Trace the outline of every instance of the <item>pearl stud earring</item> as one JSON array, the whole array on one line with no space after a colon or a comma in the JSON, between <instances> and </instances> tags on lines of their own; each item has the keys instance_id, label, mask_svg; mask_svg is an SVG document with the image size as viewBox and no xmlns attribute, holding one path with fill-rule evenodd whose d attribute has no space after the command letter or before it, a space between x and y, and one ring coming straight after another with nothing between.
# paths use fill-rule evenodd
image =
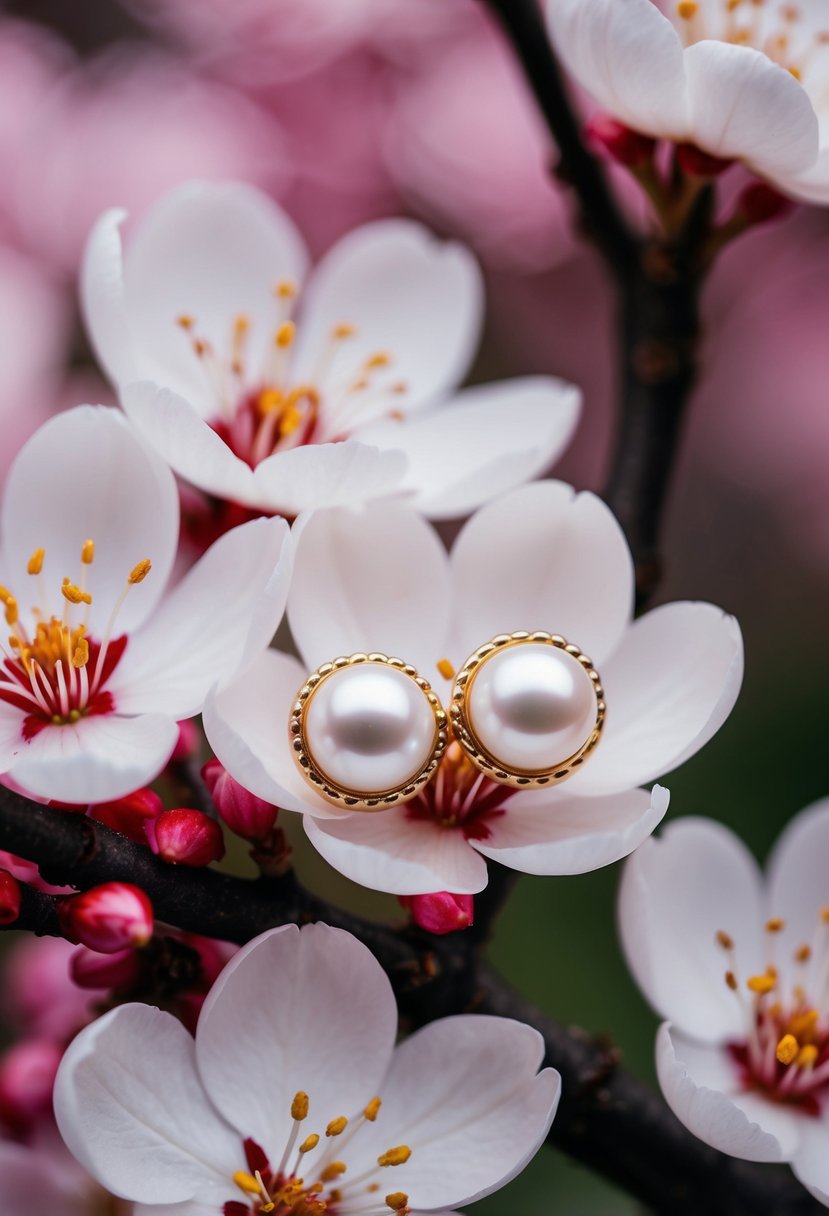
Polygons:
<instances>
[{"instance_id":1,"label":"pearl stud earring","mask_svg":"<svg viewBox=\"0 0 829 1216\"><path fill-rule=\"evenodd\" d=\"M493 780L518 788L536 788L558 783L577 772L600 740L606 710L600 678L588 657L563 637L541 632L519 632L498 635L473 653L458 672L453 688L450 712L453 733L473 763Z\"/></svg>"},{"instance_id":2,"label":"pearl stud earring","mask_svg":"<svg viewBox=\"0 0 829 1216\"><path fill-rule=\"evenodd\" d=\"M447 715L427 681L402 660L377 653L358 653L325 663L310 675L299 692L291 712L289 726L294 757L303 776L322 798L347 810L379 811L412 798L434 772L447 746Z\"/></svg>"}]
</instances>

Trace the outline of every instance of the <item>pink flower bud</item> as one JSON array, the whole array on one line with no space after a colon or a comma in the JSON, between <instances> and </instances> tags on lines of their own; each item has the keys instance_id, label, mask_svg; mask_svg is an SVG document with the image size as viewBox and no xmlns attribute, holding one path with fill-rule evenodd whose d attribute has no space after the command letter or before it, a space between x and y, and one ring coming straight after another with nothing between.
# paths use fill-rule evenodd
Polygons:
<instances>
[{"instance_id":1,"label":"pink flower bud","mask_svg":"<svg viewBox=\"0 0 829 1216\"><path fill-rule=\"evenodd\" d=\"M58 1045L49 1040L32 1039L23 1041L11 1047L0 1060L0 1119L14 1131L22 1131L35 1119L48 1114L51 1110L53 1084L62 1053Z\"/></svg>"},{"instance_id":2,"label":"pink flower bud","mask_svg":"<svg viewBox=\"0 0 829 1216\"><path fill-rule=\"evenodd\" d=\"M203 766L202 775L214 800L218 813L231 831L244 838L253 841L266 841L274 829L279 809L248 791L227 772L218 760L213 759Z\"/></svg>"},{"instance_id":3,"label":"pink flower bud","mask_svg":"<svg viewBox=\"0 0 829 1216\"><path fill-rule=\"evenodd\" d=\"M200 744L200 737L198 729L192 719L177 722L179 732L177 741L170 758L171 763L186 761L197 754Z\"/></svg>"},{"instance_id":4,"label":"pink flower bud","mask_svg":"<svg viewBox=\"0 0 829 1216\"><path fill-rule=\"evenodd\" d=\"M472 895L456 894L444 891L429 894L399 897L400 904L410 909L414 923L421 928L438 935L442 935L472 926L474 918L474 903Z\"/></svg>"},{"instance_id":5,"label":"pink flower bud","mask_svg":"<svg viewBox=\"0 0 829 1216\"><path fill-rule=\"evenodd\" d=\"M146 832L151 848L167 862L196 867L205 866L224 857L225 848L221 825L202 812L187 808L167 810L155 820L147 823Z\"/></svg>"},{"instance_id":6,"label":"pink flower bud","mask_svg":"<svg viewBox=\"0 0 829 1216\"><path fill-rule=\"evenodd\" d=\"M693 144L685 143L676 146L676 160L681 169L689 175L704 178L716 178L734 164L733 159L725 159L714 156L704 151Z\"/></svg>"},{"instance_id":7,"label":"pink flower bud","mask_svg":"<svg viewBox=\"0 0 829 1216\"><path fill-rule=\"evenodd\" d=\"M127 837L136 843L146 843L144 827L147 822L156 818L164 809L162 801L158 794L147 788L141 788L120 799L92 806L89 810L89 816Z\"/></svg>"},{"instance_id":8,"label":"pink flower bud","mask_svg":"<svg viewBox=\"0 0 829 1216\"><path fill-rule=\"evenodd\" d=\"M629 128L608 114L598 112L588 123L586 133L590 141L602 148L618 163L628 167L637 167L647 164L653 156L656 146L656 140Z\"/></svg>"},{"instance_id":9,"label":"pink flower bud","mask_svg":"<svg viewBox=\"0 0 829 1216\"><path fill-rule=\"evenodd\" d=\"M6 870L0 870L0 925L6 926L14 923L19 917L22 895L21 887L17 879Z\"/></svg>"},{"instance_id":10,"label":"pink flower bud","mask_svg":"<svg viewBox=\"0 0 829 1216\"><path fill-rule=\"evenodd\" d=\"M757 181L749 184L742 191L737 202L737 213L749 224L754 225L785 217L794 209L795 203L765 182Z\"/></svg>"},{"instance_id":11,"label":"pink flower bud","mask_svg":"<svg viewBox=\"0 0 829 1216\"><path fill-rule=\"evenodd\" d=\"M113 953L101 954L82 945L71 957L69 965L69 974L74 983L80 988L86 990L106 990L126 987L135 983L138 978L141 964L136 951L130 948Z\"/></svg>"},{"instance_id":12,"label":"pink flower bud","mask_svg":"<svg viewBox=\"0 0 829 1216\"><path fill-rule=\"evenodd\" d=\"M138 887L120 882L109 882L67 899L60 906L60 915L65 930L75 941L103 954L114 954L129 947L145 946L152 937L154 921L152 904L146 894Z\"/></svg>"}]
</instances>

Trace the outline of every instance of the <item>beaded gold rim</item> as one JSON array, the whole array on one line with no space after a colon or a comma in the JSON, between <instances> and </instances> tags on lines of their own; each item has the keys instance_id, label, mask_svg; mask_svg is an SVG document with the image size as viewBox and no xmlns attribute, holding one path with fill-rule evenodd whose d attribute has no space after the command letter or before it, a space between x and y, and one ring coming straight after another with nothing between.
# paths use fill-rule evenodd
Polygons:
<instances>
[{"instance_id":1,"label":"beaded gold rim","mask_svg":"<svg viewBox=\"0 0 829 1216\"><path fill-rule=\"evenodd\" d=\"M498 635L476 650L457 673L453 687L450 714L453 733L471 761L492 780L517 788L540 788L560 783L578 771L599 743L606 715L606 706L600 677L589 658L577 646L561 636L538 631L534 632L517 631L510 634ZM481 744L472 727L467 710L472 685L483 664L495 654L507 648L529 642L545 644L565 651L581 665L590 680L596 700L596 716L592 730L582 747L550 769L541 771L509 770Z\"/></svg>"},{"instance_id":2,"label":"beaded gold rim","mask_svg":"<svg viewBox=\"0 0 829 1216\"><path fill-rule=\"evenodd\" d=\"M428 681L421 677L414 667L397 658L378 653L356 653L346 657L340 657L322 665L313 672L299 690L291 711L289 725L292 754L301 773L312 788L322 797L333 804L354 811L381 811L413 798L428 781L441 761L448 742L448 719L446 713ZM426 698L434 715L435 731L433 747L428 760L404 785L368 794L337 785L317 764L307 739L305 727L308 708L315 694L323 683L338 671L362 664L385 665L402 672L414 681Z\"/></svg>"}]
</instances>

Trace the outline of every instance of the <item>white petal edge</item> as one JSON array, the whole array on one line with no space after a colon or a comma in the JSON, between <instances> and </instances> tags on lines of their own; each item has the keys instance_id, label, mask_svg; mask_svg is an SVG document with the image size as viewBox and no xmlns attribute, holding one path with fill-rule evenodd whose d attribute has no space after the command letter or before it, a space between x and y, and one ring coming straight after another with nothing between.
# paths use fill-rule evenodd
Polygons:
<instances>
[{"instance_id":1,"label":"white petal edge","mask_svg":"<svg viewBox=\"0 0 829 1216\"><path fill-rule=\"evenodd\" d=\"M442 828L433 822L411 818L405 806L375 813L356 813L344 818L323 820L306 816L303 821L306 833L312 844L328 863L351 880L371 889L399 895L425 894L445 890L460 894L475 894L487 885L487 863L458 830Z\"/></svg>"},{"instance_id":2,"label":"white petal edge","mask_svg":"<svg viewBox=\"0 0 829 1216\"><path fill-rule=\"evenodd\" d=\"M251 1136L270 1151L280 1152L292 1129L291 1103L297 1091L307 1092L315 1127L339 1116L354 1116L377 1092L390 1062L397 1031L397 1009L390 983L370 951L347 932L321 924L298 927L291 925L268 931L241 949L226 966L209 993L200 1017L196 1037L196 1058L201 1079L216 1108L245 1136Z\"/></svg>"},{"instance_id":3,"label":"white petal edge","mask_svg":"<svg viewBox=\"0 0 829 1216\"><path fill-rule=\"evenodd\" d=\"M402 487L413 494L412 505L431 519L458 518L519 485L538 476L552 465L572 438L579 416L582 395L577 388L551 377L536 376L465 389L443 408L400 421L383 420L357 432L359 439L382 448L400 448L408 459L408 470Z\"/></svg>"},{"instance_id":4,"label":"white petal edge","mask_svg":"<svg viewBox=\"0 0 829 1216\"><path fill-rule=\"evenodd\" d=\"M507 803L505 815L489 822L491 836L485 841L476 841L475 847L484 856L522 872L539 875L561 875L586 873L616 862L632 853L658 826L668 809L669 791L658 785L651 791L637 789L596 799L568 797L564 790L557 796L519 793Z\"/></svg>"},{"instance_id":5,"label":"white petal edge","mask_svg":"<svg viewBox=\"0 0 829 1216\"><path fill-rule=\"evenodd\" d=\"M660 1028L657 1037L656 1054L657 1072L663 1095L676 1116L691 1132L705 1143L728 1155L755 1162L772 1162L784 1160L781 1145L777 1138L752 1121L725 1092L696 1082L683 1062L682 1051L688 1045L678 1036L672 1036L670 1023L664 1023ZM718 1049L710 1047L709 1053L713 1055Z\"/></svg>"},{"instance_id":6,"label":"white petal edge","mask_svg":"<svg viewBox=\"0 0 829 1216\"><path fill-rule=\"evenodd\" d=\"M724 981L724 972L732 965L715 938L718 931L726 932L734 941L737 972L743 979L764 969L764 906L761 874L754 857L734 833L715 821L690 816L669 822L658 838L646 840L625 863L619 892L618 917L620 937L627 964L647 999L662 1016L669 1017L685 1033L700 1041L717 1043L742 1036L746 1026L740 1003Z\"/></svg>"},{"instance_id":7,"label":"white petal edge","mask_svg":"<svg viewBox=\"0 0 829 1216\"><path fill-rule=\"evenodd\" d=\"M88 334L96 355L111 382L117 386L137 377L138 371L127 317L124 291L122 247L120 229L128 214L123 209L111 209L102 214L93 226L84 253L80 273L79 289L81 305Z\"/></svg>"}]
</instances>

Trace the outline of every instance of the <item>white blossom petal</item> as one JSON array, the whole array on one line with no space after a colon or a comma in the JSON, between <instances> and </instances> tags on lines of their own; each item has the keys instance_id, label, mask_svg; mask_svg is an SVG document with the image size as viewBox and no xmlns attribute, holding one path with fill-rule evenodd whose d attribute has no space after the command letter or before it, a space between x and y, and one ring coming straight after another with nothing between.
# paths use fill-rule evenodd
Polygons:
<instances>
[{"instance_id":1,"label":"white blossom petal","mask_svg":"<svg viewBox=\"0 0 829 1216\"><path fill-rule=\"evenodd\" d=\"M825 1116L804 1122L800 1129L800 1140L791 1162L791 1166L795 1175L814 1197L829 1207L829 1155L826 1150L829 1127Z\"/></svg>"},{"instance_id":2,"label":"white blossom petal","mask_svg":"<svg viewBox=\"0 0 829 1216\"><path fill-rule=\"evenodd\" d=\"M447 557L434 530L415 512L394 502L377 502L359 511L320 511L301 521L297 535L294 571L287 611L294 638L310 670L336 657L359 652L381 652L413 664L427 681L435 678L437 664L445 655L450 607Z\"/></svg>"},{"instance_id":3,"label":"white blossom petal","mask_svg":"<svg viewBox=\"0 0 829 1216\"><path fill-rule=\"evenodd\" d=\"M487 884L486 862L466 840L461 831L443 828L433 821L417 819L404 806L374 813L354 813L345 818L323 820L307 816L303 821L306 833L317 851L338 871L364 887L394 894L425 894L445 890L460 894L473 894L482 890Z\"/></svg>"},{"instance_id":4,"label":"white blossom petal","mask_svg":"<svg viewBox=\"0 0 829 1216\"><path fill-rule=\"evenodd\" d=\"M105 212L96 222L89 237L83 258L80 274L79 292L86 326L96 356L113 384L120 385L136 378L139 373L129 327L124 290L122 250L120 228L128 213L120 209L112 209Z\"/></svg>"},{"instance_id":5,"label":"white blossom petal","mask_svg":"<svg viewBox=\"0 0 829 1216\"><path fill-rule=\"evenodd\" d=\"M633 605L633 570L629 549L619 526L609 509L592 493L577 494L564 483L545 481L520 488L479 510L461 530L451 553L455 615L452 638L461 660L498 633L541 630L562 635L585 651L598 665L616 645L631 617Z\"/></svg>"},{"instance_id":6,"label":"white blossom petal","mask_svg":"<svg viewBox=\"0 0 829 1216\"><path fill-rule=\"evenodd\" d=\"M266 510L294 516L307 509L348 506L398 491L405 474L406 460L402 452L381 450L365 443L349 440L338 443L310 444L270 455L257 466L253 474L254 502Z\"/></svg>"},{"instance_id":7,"label":"white blossom petal","mask_svg":"<svg viewBox=\"0 0 829 1216\"><path fill-rule=\"evenodd\" d=\"M292 706L309 673L295 658L269 649L256 662L223 688L214 690L208 695L203 712L203 724L208 741L219 760L245 789L274 804L292 811L326 817L342 815L342 811L322 800L299 773L291 751L288 726Z\"/></svg>"},{"instance_id":8,"label":"white blossom petal","mask_svg":"<svg viewBox=\"0 0 829 1216\"><path fill-rule=\"evenodd\" d=\"M581 397L579 389L551 377L528 377L466 389L444 408L398 421L389 418L362 429L356 435L361 441L404 451L409 467L402 486L413 493L412 505L432 519L459 518L486 502L547 470L570 441L578 420Z\"/></svg>"},{"instance_id":9,"label":"white blossom petal","mask_svg":"<svg viewBox=\"0 0 829 1216\"><path fill-rule=\"evenodd\" d=\"M480 272L471 254L459 245L437 241L425 228L409 220L389 219L359 227L335 245L314 270L303 302L295 367L296 382L319 383L316 373L335 326L345 323L356 326L356 332L320 386L324 389L339 376L338 363L358 368L363 360L381 352L390 356L394 381L408 385L401 403L406 410L419 407L454 389L465 375L477 347L482 322L483 290Z\"/></svg>"},{"instance_id":10,"label":"white blossom petal","mask_svg":"<svg viewBox=\"0 0 829 1216\"><path fill-rule=\"evenodd\" d=\"M121 392L121 404L130 421L138 432L173 470L192 484L215 496L247 505L255 505L257 499L253 470L235 454L219 435L193 408L181 395L147 381L128 384Z\"/></svg>"},{"instance_id":11,"label":"white blossom petal","mask_svg":"<svg viewBox=\"0 0 829 1216\"><path fill-rule=\"evenodd\" d=\"M442 1204L462 1204L482 1198L515 1177L535 1154L547 1134L557 1108L561 1086L559 1074L550 1068L538 1073L544 1055L543 1040L535 1029L512 1020L481 1015L465 1015L435 1021L406 1039L396 1050L382 1089L383 1107L375 1124L355 1139L349 1157L349 1173L370 1169L389 1144L405 1144L412 1148L411 1160L395 1170L394 1180L409 1196L414 1209L430 1209Z\"/></svg>"},{"instance_id":12,"label":"white blossom petal","mask_svg":"<svg viewBox=\"0 0 829 1216\"><path fill-rule=\"evenodd\" d=\"M664 1023L658 1032L656 1054L658 1078L664 1097L681 1122L699 1139L723 1152L746 1160L762 1162L780 1161L785 1158L780 1142L771 1131L767 1131L745 1113L736 1102L736 1072L724 1052L716 1048L695 1046L678 1033L671 1033L670 1023Z\"/></svg>"},{"instance_id":13,"label":"white blossom petal","mask_svg":"<svg viewBox=\"0 0 829 1216\"><path fill-rule=\"evenodd\" d=\"M687 126L682 45L674 28L651 0L546 0L546 14L552 40L563 61L579 82L604 108L634 129L656 136L685 138Z\"/></svg>"},{"instance_id":14,"label":"white blossom petal","mask_svg":"<svg viewBox=\"0 0 829 1216\"><path fill-rule=\"evenodd\" d=\"M541 875L581 874L611 864L630 854L655 830L667 811L669 796L664 787L656 786L652 792L636 789L599 798L568 797L565 789L557 794L544 791L519 793L508 801L505 815L488 820L489 836L485 841L476 841L475 848L485 856L522 872Z\"/></svg>"},{"instance_id":15,"label":"white blossom petal","mask_svg":"<svg viewBox=\"0 0 829 1216\"><path fill-rule=\"evenodd\" d=\"M153 611L164 589L177 551L179 520L178 493L170 470L138 439L119 412L101 407L81 406L54 417L37 431L17 456L6 483L2 509L2 552L14 588L26 577L27 562L36 548L45 547L43 578L53 612L60 614L64 604L59 590L64 576L77 583L81 576L81 549L87 538L95 541L95 558L86 579L93 601L88 614L89 633L100 636L135 564L148 557L154 565L150 576L131 589L118 615L116 633L131 631Z\"/></svg>"},{"instance_id":16,"label":"white blossom petal","mask_svg":"<svg viewBox=\"0 0 829 1216\"><path fill-rule=\"evenodd\" d=\"M618 918L621 940L628 964L640 988L659 1013L672 1019L682 1032L702 1041L715 1043L745 1037L745 1022L740 1002L724 981L724 972L733 965L715 938L719 931L727 933L734 942L737 975L743 983L750 975L765 971L763 934L764 912L760 871L751 853L733 833L713 820L683 818L667 825L658 839L646 840L626 862L620 888Z\"/></svg>"},{"instance_id":17,"label":"white blossom petal","mask_svg":"<svg viewBox=\"0 0 829 1216\"><path fill-rule=\"evenodd\" d=\"M153 712L135 717L123 717L114 712L83 717L76 723L57 726L47 725L28 742L12 769L15 781L30 793L40 797L80 804L109 801L123 796L150 783L158 776L169 758L178 737L178 727L173 717Z\"/></svg>"},{"instance_id":18,"label":"white blossom petal","mask_svg":"<svg viewBox=\"0 0 829 1216\"><path fill-rule=\"evenodd\" d=\"M742 637L736 620L710 604L679 602L661 606L633 623L618 649L600 669L608 709L603 737L587 763L571 781L572 792L597 795L648 782L678 767L714 735L733 708L741 684L743 671Z\"/></svg>"},{"instance_id":19,"label":"white blossom petal","mask_svg":"<svg viewBox=\"0 0 829 1216\"><path fill-rule=\"evenodd\" d=\"M790 73L759 50L715 40L705 40L692 45L684 53L690 128L693 141L706 151L718 157L745 159L762 172L788 174L808 169L818 155L818 121L806 91Z\"/></svg>"},{"instance_id":20,"label":"white blossom petal","mask_svg":"<svg viewBox=\"0 0 829 1216\"><path fill-rule=\"evenodd\" d=\"M826 859L829 855L829 800L822 800L801 811L786 827L776 842L767 865L767 895L765 916L782 918L786 924L777 937L776 958L784 981L803 982L803 973L795 980L792 974L794 966L790 961L796 949L804 943L811 945L823 910L827 905ZM822 959L815 958L815 966L822 968Z\"/></svg>"},{"instance_id":21,"label":"white blossom petal","mask_svg":"<svg viewBox=\"0 0 829 1216\"><path fill-rule=\"evenodd\" d=\"M149 623L130 641L124 656L108 683L120 712L131 714L149 713L161 707L171 718L182 719L200 712L210 687L223 682L267 648L283 615L291 572L289 527L282 519L258 519L231 530L219 539L173 590Z\"/></svg>"},{"instance_id":22,"label":"white blossom petal","mask_svg":"<svg viewBox=\"0 0 829 1216\"><path fill-rule=\"evenodd\" d=\"M310 1101L309 1130L321 1131L334 1117L355 1115L378 1091L390 1060L397 1030L397 1008L389 982L368 948L343 931L320 923L299 929L291 925L266 933L241 949L227 965L206 1000L196 1035L196 1059L204 1087L217 1108L245 1136L251 1136L268 1151L286 1144L292 1126L291 1103L296 1092L306 1092Z\"/></svg>"},{"instance_id":23,"label":"white blossom petal","mask_svg":"<svg viewBox=\"0 0 829 1216\"><path fill-rule=\"evenodd\" d=\"M206 1098L196 1070L195 1047L189 1034L174 1016L140 1004L118 1007L90 1025L71 1043L60 1065L55 1085L54 1102L59 1129L70 1150L100 1183L115 1194L149 1204L166 1204L214 1196L220 1211L222 1200L236 1197L232 1174L240 1167L241 1147L232 1129L219 1117Z\"/></svg>"},{"instance_id":24,"label":"white blossom petal","mask_svg":"<svg viewBox=\"0 0 829 1216\"><path fill-rule=\"evenodd\" d=\"M250 323L248 343L251 350L266 350L279 320L273 292L276 285L283 280L302 282L307 266L307 254L301 237L290 218L266 195L246 184L189 182L164 195L131 234L125 257L126 304L133 343L141 368L140 378L153 380L183 395L201 415L210 418L217 412L217 391L176 320L182 315L192 316L196 333L220 352L228 350L234 318L243 314Z\"/></svg>"}]
</instances>

